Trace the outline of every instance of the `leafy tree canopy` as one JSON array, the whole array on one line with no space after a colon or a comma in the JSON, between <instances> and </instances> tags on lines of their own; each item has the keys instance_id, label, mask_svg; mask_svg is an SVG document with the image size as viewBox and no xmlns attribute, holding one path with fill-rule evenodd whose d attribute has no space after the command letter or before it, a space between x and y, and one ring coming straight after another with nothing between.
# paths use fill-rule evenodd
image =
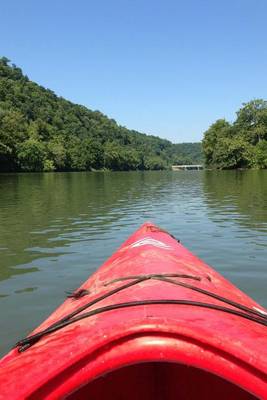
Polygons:
<instances>
[{"instance_id":1,"label":"leafy tree canopy","mask_svg":"<svg viewBox=\"0 0 267 400\"><path fill-rule=\"evenodd\" d=\"M218 120L210 126L210 127L204 134L204 138L202 142L202 146L205 159L206 165L213 168L225 169L244 168L267 168L267 101L260 99L256 99L244 104L237 113L237 117L233 124L230 123L223 119Z\"/></svg>"},{"instance_id":2,"label":"leafy tree canopy","mask_svg":"<svg viewBox=\"0 0 267 400\"><path fill-rule=\"evenodd\" d=\"M0 62L0 171L36 171L108 169L113 170L126 170L165 169L175 162L194 163L201 159L201 148L199 143L174 145L170 141L154 136L143 134L118 125L114 120L107 117L99 111L93 111L83 106L71 103L63 98L56 96L54 92L31 81L15 64L11 64L7 57L1 57Z\"/></svg>"}]
</instances>

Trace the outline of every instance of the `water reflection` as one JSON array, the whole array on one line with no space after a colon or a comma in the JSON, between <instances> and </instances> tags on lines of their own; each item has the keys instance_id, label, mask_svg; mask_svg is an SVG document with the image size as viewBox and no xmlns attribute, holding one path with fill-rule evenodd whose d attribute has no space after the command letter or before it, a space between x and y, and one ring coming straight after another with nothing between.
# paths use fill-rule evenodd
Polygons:
<instances>
[{"instance_id":1,"label":"water reflection","mask_svg":"<svg viewBox=\"0 0 267 400\"><path fill-rule=\"evenodd\" d=\"M267 171L216 172L204 171L168 172L72 173L21 174L0 175L0 306L3 327L0 332L0 353L4 352L9 346L39 323L64 299L66 291L74 290L91 273L144 221L152 220L174 234L188 247L260 302L267 305L264 280L267 276L266 264L267 236Z\"/></svg>"},{"instance_id":2,"label":"water reflection","mask_svg":"<svg viewBox=\"0 0 267 400\"><path fill-rule=\"evenodd\" d=\"M218 222L231 219L234 222L238 223L246 228L254 229L264 233L267 233L267 171L216 171L218 172L205 171L203 175L203 190L207 204L210 210L209 214L214 220Z\"/></svg>"},{"instance_id":3,"label":"water reflection","mask_svg":"<svg viewBox=\"0 0 267 400\"><path fill-rule=\"evenodd\" d=\"M111 224L115 230L120 229L121 223L116 227L118 221L124 220L130 227L155 215L159 209L161 213L168 212L175 213L176 199L181 203L188 192L183 192L185 185L184 179L180 179L177 186L172 184L177 177L170 173L146 173L80 173L58 174L24 174L4 175L0 176L0 247L2 248L0 266L0 279L5 279L9 276L22 272L11 268L17 265L32 262L41 255L49 257L53 255L57 257L71 251L68 247L71 243L92 240L105 240L105 233ZM197 189L197 182L194 183L190 191L192 197L198 196Z\"/></svg>"}]
</instances>

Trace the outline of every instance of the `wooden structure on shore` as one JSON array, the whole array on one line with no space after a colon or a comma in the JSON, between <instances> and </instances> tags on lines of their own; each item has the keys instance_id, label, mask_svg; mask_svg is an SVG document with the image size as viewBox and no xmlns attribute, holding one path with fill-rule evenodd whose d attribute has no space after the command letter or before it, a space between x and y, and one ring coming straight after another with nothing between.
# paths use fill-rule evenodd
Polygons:
<instances>
[{"instance_id":1,"label":"wooden structure on shore","mask_svg":"<svg viewBox=\"0 0 267 400\"><path fill-rule=\"evenodd\" d=\"M173 171L188 170L203 170L203 165L173 165L172 168Z\"/></svg>"}]
</instances>

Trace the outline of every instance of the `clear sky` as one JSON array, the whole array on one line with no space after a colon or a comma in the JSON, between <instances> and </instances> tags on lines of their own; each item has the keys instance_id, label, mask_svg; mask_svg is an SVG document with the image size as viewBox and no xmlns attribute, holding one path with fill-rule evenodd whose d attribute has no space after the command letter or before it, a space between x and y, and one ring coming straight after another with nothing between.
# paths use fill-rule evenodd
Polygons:
<instances>
[{"instance_id":1,"label":"clear sky","mask_svg":"<svg viewBox=\"0 0 267 400\"><path fill-rule=\"evenodd\" d=\"M43 1L29 0L13 0L1 3L0 44L1 53L23 69L29 78L74 102L99 110L123 125L133 129L167 138L174 142L199 141L203 133L216 119L224 117L231 121L242 104L254 98L267 98L267 0L261 0L87 0L47 0Z\"/></svg>"}]
</instances>

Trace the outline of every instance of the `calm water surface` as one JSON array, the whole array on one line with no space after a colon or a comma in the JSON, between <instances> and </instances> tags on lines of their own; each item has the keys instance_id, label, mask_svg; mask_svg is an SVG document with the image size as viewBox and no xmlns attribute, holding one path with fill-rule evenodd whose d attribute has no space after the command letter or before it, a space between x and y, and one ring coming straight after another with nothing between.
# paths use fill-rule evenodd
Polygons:
<instances>
[{"instance_id":1,"label":"calm water surface","mask_svg":"<svg viewBox=\"0 0 267 400\"><path fill-rule=\"evenodd\" d=\"M75 173L15 174L0 175L0 310L1 314L0 353L4 353L20 338L24 336L44 319L58 305L64 300L67 291L74 290L144 221L151 220L173 233L186 246L267 308L267 171L232 171L226 172L188 171L181 172Z\"/></svg>"}]
</instances>

